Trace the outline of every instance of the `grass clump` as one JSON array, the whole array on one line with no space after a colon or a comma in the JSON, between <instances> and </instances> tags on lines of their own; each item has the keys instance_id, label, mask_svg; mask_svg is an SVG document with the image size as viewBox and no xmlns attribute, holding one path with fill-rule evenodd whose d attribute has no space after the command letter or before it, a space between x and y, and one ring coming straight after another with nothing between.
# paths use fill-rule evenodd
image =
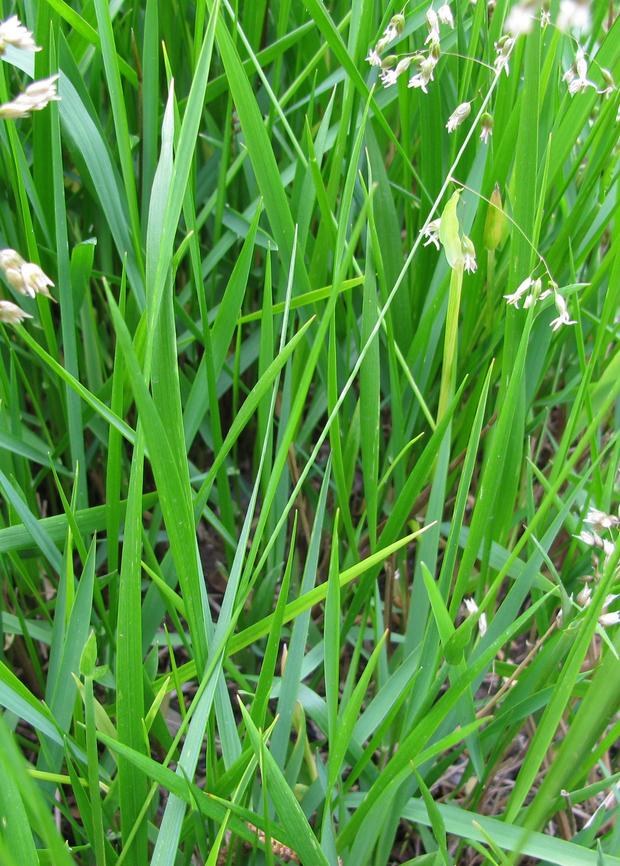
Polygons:
<instances>
[{"instance_id":1,"label":"grass clump","mask_svg":"<svg viewBox=\"0 0 620 866\"><path fill-rule=\"evenodd\" d=\"M303 1L112 4L52 1L8 10L0 29L1 250L0 351L0 554L3 578L0 673L0 860L4 865L165 866L300 862L307 866L415 864L615 864L618 847L615 744L620 726L618 487L618 148L620 33L615 8L601 2L411 4Z\"/></svg>"}]
</instances>

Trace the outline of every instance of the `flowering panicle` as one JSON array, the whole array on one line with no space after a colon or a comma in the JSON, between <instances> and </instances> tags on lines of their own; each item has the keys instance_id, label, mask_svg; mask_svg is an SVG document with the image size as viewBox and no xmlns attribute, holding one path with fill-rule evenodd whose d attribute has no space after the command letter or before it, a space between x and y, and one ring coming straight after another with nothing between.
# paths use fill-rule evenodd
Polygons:
<instances>
[{"instance_id":1,"label":"flowering panicle","mask_svg":"<svg viewBox=\"0 0 620 866\"><path fill-rule=\"evenodd\" d=\"M428 93L427 86L434 78L433 72L441 56L440 33L440 25L447 25L454 29L454 17L448 0L444 1L437 11L430 7L426 14L426 22L428 33L424 44L428 46L424 53L418 52L399 59L395 55L382 59L381 55L390 43L403 31L405 19L402 14L393 17L381 38L369 52L365 60L374 66L381 67L380 78L385 88L396 83L401 74L413 64L416 70L415 74L409 79L408 87L421 89L424 93Z\"/></svg>"},{"instance_id":2,"label":"flowering panicle","mask_svg":"<svg viewBox=\"0 0 620 866\"><path fill-rule=\"evenodd\" d=\"M550 322L550 326L554 332L562 325L576 324L576 321L570 319L565 298L557 290L557 285L551 281L546 291L541 292L542 282L540 278L534 280L531 275L522 282L512 294L503 295L508 305L514 305L518 310L521 299L525 310L538 301L544 300L553 293L555 306L559 316ZM531 287L531 294L524 297Z\"/></svg>"}]
</instances>

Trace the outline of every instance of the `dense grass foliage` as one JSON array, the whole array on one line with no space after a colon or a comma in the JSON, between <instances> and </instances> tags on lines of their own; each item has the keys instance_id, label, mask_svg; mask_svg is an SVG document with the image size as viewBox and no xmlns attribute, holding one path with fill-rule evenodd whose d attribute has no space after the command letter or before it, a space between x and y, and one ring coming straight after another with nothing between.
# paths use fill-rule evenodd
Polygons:
<instances>
[{"instance_id":1,"label":"dense grass foliage","mask_svg":"<svg viewBox=\"0 0 620 866\"><path fill-rule=\"evenodd\" d=\"M620 732L618 470L620 234L617 221L620 28L613 4L475 2L397 7L391 0L210 0L205 3L39 0L5 10L0 35L0 268L0 557L3 586L0 653L0 862L5 866L165 866L300 862L307 866L414 864L620 864L617 737Z\"/></svg>"}]
</instances>

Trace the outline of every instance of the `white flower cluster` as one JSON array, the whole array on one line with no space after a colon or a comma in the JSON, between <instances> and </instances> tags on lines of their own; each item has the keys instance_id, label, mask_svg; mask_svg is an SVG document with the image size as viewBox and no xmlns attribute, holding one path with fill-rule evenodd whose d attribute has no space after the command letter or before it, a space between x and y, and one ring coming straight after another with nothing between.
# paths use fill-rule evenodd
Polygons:
<instances>
[{"instance_id":1,"label":"white flower cluster","mask_svg":"<svg viewBox=\"0 0 620 866\"><path fill-rule=\"evenodd\" d=\"M52 300L48 287L55 285L37 264L25 261L21 255L12 249L0 250L0 267L10 285L20 294L34 298L37 294L41 294ZM56 82L59 76L57 74L48 78L31 83L16 99L0 106L0 116L6 119L14 119L29 116L30 112L44 109L51 101L59 100L56 90ZM15 15L0 24L0 56L4 55L8 46L27 51L40 51L40 47L36 45L32 34ZM33 317L11 301L0 299L0 322L19 325L24 319Z\"/></svg>"},{"instance_id":2,"label":"white flower cluster","mask_svg":"<svg viewBox=\"0 0 620 866\"><path fill-rule=\"evenodd\" d=\"M5 21L0 23L0 55L4 55L6 50L7 45L11 45L19 49L33 51L38 51L42 49L36 45L32 33L23 25L15 15Z\"/></svg>"},{"instance_id":3,"label":"white flower cluster","mask_svg":"<svg viewBox=\"0 0 620 866\"><path fill-rule=\"evenodd\" d=\"M14 100L0 106L0 117L11 120L29 116L32 111L37 111L46 107L50 102L60 100L56 88L56 80L60 77L56 74L48 78L34 82L27 87L25 91ZM25 28L15 15L4 22L0 22L0 56L4 55L8 45L24 50L35 51L42 50L35 43L32 33Z\"/></svg>"},{"instance_id":4,"label":"white flower cluster","mask_svg":"<svg viewBox=\"0 0 620 866\"><path fill-rule=\"evenodd\" d=\"M588 64L582 47L579 46L576 52L575 57L570 67L564 74L562 80L567 82L570 95L586 91L588 87L596 87L595 83L587 79L588 68ZM603 95L607 100L616 89L617 89L612 75L610 71L601 67L600 70L603 80L603 87L596 92Z\"/></svg>"},{"instance_id":5,"label":"white flower cluster","mask_svg":"<svg viewBox=\"0 0 620 866\"><path fill-rule=\"evenodd\" d=\"M380 56L388 45L398 37L403 30L405 21L404 15L400 14L392 17L387 27L384 31L383 35L376 44L374 48L370 50L369 54L366 59L372 66L382 66L382 61Z\"/></svg>"},{"instance_id":6,"label":"white flower cluster","mask_svg":"<svg viewBox=\"0 0 620 866\"><path fill-rule=\"evenodd\" d=\"M0 116L6 119L15 119L29 116L32 111L38 111L44 108L52 101L57 101L61 98L57 94L55 82L60 75L56 74L48 78L34 82L28 86L25 91L14 100L0 106Z\"/></svg>"},{"instance_id":7,"label":"white flower cluster","mask_svg":"<svg viewBox=\"0 0 620 866\"><path fill-rule=\"evenodd\" d=\"M51 300L55 300L49 292L48 286L55 286L52 281L37 264L26 262L21 255L12 249L0 250L0 267L10 285L21 294L33 298L40 293ZM0 300L0 321L12 324L20 323L24 318L32 318L33 317L11 301Z\"/></svg>"},{"instance_id":8,"label":"white flower cluster","mask_svg":"<svg viewBox=\"0 0 620 866\"><path fill-rule=\"evenodd\" d=\"M586 78L588 67L583 50L580 46L576 53L575 58L570 67L563 76L562 80L568 83L569 92L573 95L579 92L584 92L589 87L597 87L594 83L590 81Z\"/></svg>"},{"instance_id":9,"label":"white flower cluster","mask_svg":"<svg viewBox=\"0 0 620 866\"><path fill-rule=\"evenodd\" d=\"M539 277L536 281L530 276L524 280L512 294L504 295L508 305L513 305L519 310L519 303L523 298L523 306L525 310L538 301L544 300L553 293L555 306L559 316L550 322L550 326L554 332L564 325L576 324L576 321L570 319L566 302L563 296L559 294L555 283L550 283L550 287L541 293L542 281ZM532 291L524 297L531 287Z\"/></svg>"},{"instance_id":10,"label":"white flower cluster","mask_svg":"<svg viewBox=\"0 0 620 866\"><path fill-rule=\"evenodd\" d=\"M592 531L584 530L577 537L588 546L601 550L605 558L605 566L616 548L616 544L612 541L602 538L599 533L605 533L620 526L620 518L595 508L590 508L584 521L592 526ZM616 594L608 594L604 601L601 614L598 619L599 624L604 627L614 625L620 622L620 611L608 612L608 608L620 595ZM593 592L592 587L584 587L576 597L577 604L583 609L587 608L591 603ZM589 576L581 579L586 581L599 580L601 574L595 571L594 576Z\"/></svg>"},{"instance_id":11,"label":"white flower cluster","mask_svg":"<svg viewBox=\"0 0 620 866\"><path fill-rule=\"evenodd\" d=\"M598 619L599 624L604 627L614 625L620 622L620 611L608 612L607 608L620 596L619 594L608 594L605 599L601 614ZM576 600L578 605L585 610L591 603L593 591L591 587L584 587L577 596Z\"/></svg>"},{"instance_id":12,"label":"white flower cluster","mask_svg":"<svg viewBox=\"0 0 620 866\"><path fill-rule=\"evenodd\" d=\"M17 305L12 302L0 299L0 321L9 324L19 324L26 318L32 318L32 316L24 311Z\"/></svg>"},{"instance_id":13,"label":"white flower cluster","mask_svg":"<svg viewBox=\"0 0 620 866\"><path fill-rule=\"evenodd\" d=\"M437 11L430 7L426 14L426 21L428 33L425 43L428 47L426 54L419 52L399 59L395 54L382 59L381 54L396 37L401 34L404 28L405 19L403 13L393 16L382 37L370 51L366 59L372 65L381 67L380 77L384 87L392 86L405 71L413 64L417 72L408 81L408 87L421 88L424 93L428 93L427 86L434 78L433 73L441 55L440 38L440 24L447 25L454 29L454 17L449 3L445 0Z\"/></svg>"},{"instance_id":14,"label":"white flower cluster","mask_svg":"<svg viewBox=\"0 0 620 866\"><path fill-rule=\"evenodd\" d=\"M50 299L54 300L47 287L55 285L37 264L26 262L21 255L12 249L0 250L0 267L4 273L7 280L20 294L34 298L37 293L42 294Z\"/></svg>"}]
</instances>

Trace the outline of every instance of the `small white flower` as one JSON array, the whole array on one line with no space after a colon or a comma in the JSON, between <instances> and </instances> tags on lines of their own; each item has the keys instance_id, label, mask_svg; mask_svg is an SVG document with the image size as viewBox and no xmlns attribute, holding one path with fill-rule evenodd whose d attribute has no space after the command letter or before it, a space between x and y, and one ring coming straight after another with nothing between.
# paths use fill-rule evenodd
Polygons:
<instances>
[{"instance_id":1,"label":"small white flower","mask_svg":"<svg viewBox=\"0 0 620 866\"><path fill-rule=\"evenodd\" d=\"M47 287L55 285L47 275L46 275L38 265L33 263L25 263L21 269L22 277L28 293L33 299L35 294L39 293L53 300L54 300Z\"/></svg>"},{"instance_id":2,"label":"small white flower","mask_svg":"<svg viewBox=\"0 0 620 866\"><path fill-rule=\"evenodd\" d=\"M441 218L437 218L429 223L421 232L423 236L429 238L424 244L424 246L428 246L431 242L435 245L438 251L440 250L440 245L439 234Z\"/></svg>"},{"instance_id":3,"label":"small white flower","mask_svg":"<svg viewBox=\"0 0 620 866\"><path fill-rule=\"evenodd\" d=\"M590 13L588 3L577 2L577 0L563 0L560 4L559 14L557 20L557 26L560 30L565 31L572 29L587 30L590 25Z\"/></svg>"},{"instance_id":4,"label":"small white flower","mask_svg":"<svg viewBox=\"0 0 620 866\"><path fill-rule=\"evenodd\" d=\"M13 101L0 106L0 116L9 119L13 119L29 116L30 112L40 110L46 107L50 101L57 101L61 98L56 93L56 81L60 75L56 75L32 83Z\"/></svg>"},{"instance_id":5,"label":"small white flower","mask_svg":"<svg viewBox=\"0 0 620 866\"><path fill-rule=\"evenodd\" d=\"M507 75L509 75L509 58L515 42L515 37L503 36L499 41L494 44L497 56L494 62L494 66L498 76L504 69Z\"/></svg>"},{"instance_id":6,"label":"small white flower","mask_svg":"<svg viewBox=\"0 0 620 866\"><path fill-rule=\"evenodd\" d=\"M596 84L589 80L584 78L578 77L573 80L569 85L569 93L573 95L579 92L584 92L588 87L592 87L596 88Z\"/></svg>"},{"instance_id":7,"label":"small white flower","mask_svg":"<svg viewBox=\"0 0 620 866\"><path fill-rule=\"evenodd\" d=\"M481 118L481 128L480 139L483 143L488 144L488 140L490 135L492 135L494 127L494 122L493 118L489 113L485 112Z\"/></svg>"},{"instance_id":8,"label":"small white flower","mask_svg":"<svg viewBox=\"0 0 620 866\"><path fill-rule=\"evenodd\" d=\"M427 84L434 79L433 72L436 64L432 57L429 54L429 57L423 60L420 65L420 71L415 75L411 77L408 83L408 87L421 88L424 93L428 93Z\"/></svg>"},{"instance_id":9,"label":"small white flower","mask_svg":"<svg viewBox=\"0 0 620 866\"><path fill-rule=\"evenodd\" d=\"M607 557L611 556L615 551L615 547L614 543L606 539L602 540L602 548L605 555Z\"/></svg>"},{"instance_id":10,"label":"small white flower","mask_svg":"<svg viewBox=\"0 0 620 866\"><path fill-rule=\"evenodd\" d=\"M384 32L384 36L387 41L386 44L388 44L398 37L403 32L405 21L404 15L398 14L393 16Z\"/></svg>"},{"instance_id":11,"label":"small white flower","mask_svg":"<svg viewBox=\"0 0 620 866\"><path fill-rule=\"evenodd\" d=\"M436 42L440 42L439 18L437 13L430 7L426 14L426 22L429 33L425 41L425 44L431 41Z\"/></svg>"},{"instance_id":12,"label":"small white flower","mask_svg":"<svg viewBox=\"0 0 620 866\"><path fill-rule=\"evenodd\" d=\"M365 58L367 62L369 62L371 66L375 66L380 67L382 62L380 57L375 48L369 51L369 55Z\"/></svg>"},{"instance_id":13,"label":"small white flower","mask_svg":"<svg viewBox=\"0 0 620 866\"><path fill-rule=\"evenodd\" d=\"M620 596L619 594L608 594L605 599L603 606L603 611L605 612L608 607Z\"/></svg>"},{"instance_id":14,"label":"small white flower","mask_svg":"<svg viewBox=\"0 0 620 866\"><path fill-rule=\"evenodd\" d=\"M578 535L579 539L589 546L593 546L602 547L602 539L596 533L586 530L582 530L579 536Z\"/></svg>"},{"instance_id":15,"label":"small white flower","mask_svg":"<svg viewBox=\"0 0 620 866\"><path fill-rule=\"evenodd\" d=\"M10 44L19 49L33 51L38 51L42 49L35 44L32 33L23 26L17 16L15 15L0 24L0 55L5 54L6 46Z\"/></svg>"},{"instance_id":16,"label":"small white flower","mask_svg":"<svg viewBox=\"0 0 620 866\"><path fill-rule=\"evenodd\" d=\"M39 292L54 301L47 287L55 285L37 264L26 262L16 250L8 249L0 250L0 267L4 272L8 282L20 293L34 298Z\"/></svg>"},{"instance_id":17,"label":"small white flower","mask_svg":"<svg viewBox=\"0 0 620 866\"><path fill-rule=\"evenodd\" d=\"M519 302L524 294L525 294L534 283L534 280L530 277L528 277L520 284L513 294L503 296L507 301L507 305L514 305L519 310ZM527 305L530 306L531 302Z\"/></svg>"},{"instance_id":18,"label":"small white flower","mask_svg":"<svg viewBox=\"0 0 620 866\"><path fill-rule=\"evenodd\" d=\"M598 619L599 624L604 627L612 626L620 622L620 610L615 612L601 614Z\"/></svg>"},{"instance_id":19,"label":"small white flower","mask_svg":"<svg viewBox=\"0 0 620 866\"><path fill-rule=\"evenodd\" d=\"M550 322L550 326L554 332L559 329L562 325L567 325L576 324L576 321L570 319L565 299L558 293L554 291L554 300L556 308L559 314L558 317Z\"/></svg>"},{"instance_id":20,"label":"small white flower","mask_svg":"<svg viewBox=\"0 0 620 866\"><path fill-rule=\"evenodd\" d=\"M471 615L477 613L479 609L477 604L473 598L464 598L463 600L469 614Z\"/></svg>"},{"instance_id":21,"label":"small white flower","mask_svg":"<svg viewBox=\"0 0 620 866\"><path fill-rule=\"evenodd\" d=\"M462 239L462 244L464 268L468 273L474 273L477 268L475 248L471 239L464 235Z\"/></svg>"},{"instance_id":22,"label":"small white flower","mask_svg":"<svg viewBox=\"0 0 620 866\"><path fill-rule=\"evenodd\" d=\"M406 71L411 63L412 57L406 57L399 61L395 68L384 70L380 75L384 87L388 87L391 86L397 82L399 76Z\"/></svg>"},{"instance_id":23,"label":"small white flower","mask_svg":"<svg viewBox=\"0 0 620 866\"><path fill-rule=\"evenodd\" d=\"M541 28L545 28L550 25L551 21L550 16L550 9L542 9L540 21Z\"/></svg>"},{"instance_id":24,"label":"small white flower","mask_svg":"<svg viewBox=\"0 0 620 866\"><path fill-rule=\"evenodd\" d=\"M610 515L595 508L591 508L588 513L585 519L585 522L592 524L595 531L600 532L610 529L619 525L620 521L617 517Z\"/></svg>"},{"instance_id":25,"label":"small white flower","mask_svg":"<svg viewBox=\"0 0 620 866\"><path fill-rule=\"evenodd\" d=\"M593 591L591 587L584 587L577 596L576 600L580 607L584 608L588 606L591 602L591 597Z\"/></svg>"},{"instance_id":26,"label":"small white flower","mask_svg":"<svg viewBox=\"0 0 620 866\"><path fill-rule=\"evenodd\" d=\"M477 613L479 609L477 604L473 598L465 598L463 600L469 615ZM487 630L487 622L486 613L482 613L478 621L478 625L480 636L484 636Z\"/></svg>"},{"instance_id":27,"label":"small white flower","mask_svg":"<svg viewBox=\"0 0 620 866\"><path fill-rule=\"evenodd\" d=\"M604 82L605 86L602 90L597 90L597 93L604 94L606 99L610 97L612 92L613 92L617 89L612 75L608 70L601 67L600 71Z\"/></svg>"},{"instance_id":28,"label":"small white flower","mask_svg":"<svg viewBox=\"0 0 620 866\"><path fill-rule=\"evenodd\" d=\"M513 5L504 25L505 31L516 37L522 34L528 34L532 31L534 22L534 17L528 9L518 3Z\"/></svg>"},{"instance_id":29,"label":"small white flower","mask_svg":"<svg viewBox=\"0 0 620 866\"><path fill-rule=\"evenodd\" d=\"M467 117L470 113L471 107L471 103L465 102L458 106L448 120L446 126L449 133L453 132Z\"/></svg>"},{"instance_id":30,"label":"small white flower","mask_svg":"<svg viewBox=\"0 0 620 866\"><path fill-rule=\"evenodd\" d=\"M18 306L12 302L4 300L0 300L0 321L10 324L18 324L26 318L32 318L32 316L24 311Z\"/></svg>"},{"instance_id":31,"label":"small white flower","mask_svg":"<svg viewBox=\"0 0 620 866\"><path fill-rule=\"evenodd\" d=\"M437 14L440 22L445 25L449 25L453 30L455 25L454 20L453 14L450 6L447 2L443 2L445 3L438 9Z\"/></svg>"}]
</instances>

